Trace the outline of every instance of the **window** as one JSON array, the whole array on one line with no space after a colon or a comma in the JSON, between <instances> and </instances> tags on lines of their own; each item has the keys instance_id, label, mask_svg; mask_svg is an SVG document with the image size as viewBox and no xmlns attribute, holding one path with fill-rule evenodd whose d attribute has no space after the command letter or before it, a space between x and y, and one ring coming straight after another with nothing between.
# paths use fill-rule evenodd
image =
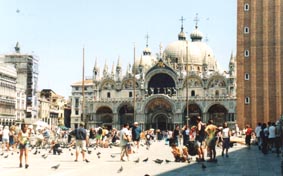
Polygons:
<instances>
[{"instance_id":1,"label":"window","mask_svg":"<svg viewBox=\"0 0 283 176\"><path fill-rule=\"evenodd\" d=\"M250 76L249 78L249 73L245 73L245 80L249 80Z\"/></svg>"},{"instance_id":2,"label":"window","mask_svg":"<svg viewBox=\"0 0 283 176\"><path fill-rule=\"evenodd\" d=\"M129 97L133 97L133 96L132 92L129 92Z\"/></svg>"},{"instance_id":3,"label":"window","mask_svg":"<svg viewBox=\"0 0 283 176\"><path fill-rule=\"evenodd\" d=\"M79 105L79 98L75 98L75 107L78 107Z\"/></svg>"},{"instance_id":4,"label":"window","mask_svg":"<svg viewBox=\"0 0 283 176\"><path fill-rule=\"evenodd\" d=\"M245 97L245 104L250 104L250 97Z\"/></svg>"},{"instance_id":5,"label":"window","mask_svg":"<svg viewBox=\"0 0 283 176\"><path fill-rule=\"evenodd\" d=\"M245 50L244 56L247 57L249 57L249 50Z\"/></svg>"},{"instance_id":6,"label":"window","mask_svg":"<svg viewBox=\"0 0 283 176\"><path fill-rule=\"evenodd\" d=\"M249 27L244 27L244 34L248 34L249 32Z\"/></svg>"},{"instance_id":7,"label":"window","mask_svg":"<svg viewBox=\"0 0 283 176\"><path fill-rule=\"evenodd\" d=\"M84 90L87 90L87 87L84 87Z\"/></svg>"},{"instance_id":8,"label":"window","mask_svg":"<svg viewBox=\"0 0 283 176\"><path fill-rule=\"evenodd\" d=\"M111 96L110 92L107 92L107 98L111 98Z\"/></svg>"},{"instance_id":9,"label":"window","mask_svg":"<svg viewBox=\"0 0 283 176\"><path fill-rule=\"evenodd\" d=\"M193 89L191 92L191 96L194 97L195 95L195 91Z\"/></svg>"},{"instance_id":10,"label":"window","mask_svg":"<svg viewBox=\"0 0 283 176\"><path fill-rule=\"evenodd\" d=\"M77 109L75 112L75 115L79 115L79 111Z\"/></svg>"},{"instance_id":11,"label":"window","mask_svg":"<svg viewBox=\"0 0 283 176\"><path fill-rule=\"evenodd\" d=\"M217 96L218 98L219 94L219 90L216 90L215 92L215 96Z\"/></svg>"},{"instance_id":12,"label":"window","mask_svg":"<svg viewBox=\"0 0 283 176\"><path fill-rule=\"evenodd\" d=\"M79 87L75 87L76 92L78 89L79 91Z\"/></svg>"},{"instance_id":13,"label":"window","mask_svg":"<svg viewBox=\"0 0 283 176\"><path fill-rule=\"evenodd\" d=\"M249 11L249 5L250 4L246 3L244 5L244 11Z\"/></svg>"}]
</instances>

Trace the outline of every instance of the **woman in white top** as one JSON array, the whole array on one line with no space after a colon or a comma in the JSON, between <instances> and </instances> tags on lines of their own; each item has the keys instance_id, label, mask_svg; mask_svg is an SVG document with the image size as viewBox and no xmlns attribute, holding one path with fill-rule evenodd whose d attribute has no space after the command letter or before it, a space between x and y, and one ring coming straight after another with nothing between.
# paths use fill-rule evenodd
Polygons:
<instances>
[{"instance_id":1,"label":"woman in white top","mask_svg":"<svg viewBox=\"0 0 283 176\"><path fill-rule=\"evenodd\" d=\"M9 149L9 127L7 126L5 126L2 133L2 150L5 150L5 146L6 147L6 151L10 150Z\"/></svg>"},{"instance_id":2,"label":"woman in white top","mask_svg":"<svg viewBox=\"0 0 283 176\"><path fill-rule=\"evenodd\" d=\"M25 168L28 168L29 167L28 160L28 151L29 143L30 131L28 129L28 125L24 124L22 124L22 126L21 130L18 135L18 139L20 152L20 163L19 167L21 168L22 166L22 162L23 154L25 154Z\"/></svg>"},{"instance_id":3,"label":"woman in white top","mask_svg":"<svg viewBox=\"0 0 283 176\"><path fill-rule=\"evenodd\" d=\"M230 146L230 140L231 132L227 124L227 122L224 122L223 125L222 134L221 132L223 144L222 147L222 156L224 156L224 151L225 149L226 157L228 157L228 150Z\"/></svg>"}]
</instances>

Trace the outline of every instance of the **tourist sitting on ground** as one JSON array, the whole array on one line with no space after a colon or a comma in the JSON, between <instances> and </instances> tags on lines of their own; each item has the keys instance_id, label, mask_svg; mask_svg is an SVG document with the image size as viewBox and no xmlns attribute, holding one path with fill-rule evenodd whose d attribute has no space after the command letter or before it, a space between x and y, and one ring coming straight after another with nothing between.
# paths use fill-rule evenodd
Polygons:
<instances>
[{"instance_id":1,"label":"tourist sitting on ground","mask_svg":"<svg viewBox=\"0 0 283 176\"><path fill-rule=\"evenodd\" d=\"M53 155L56 155L56 152L59 156L62 152L62 149L60 148L60 144L58 144L58 142L54 140L53 139L50 145L50 147L51 147L49 152L50 154L52 150L53 151Z\"/></svg>"},{"instance_id":2,"label":"tourist sitting on ground","mask_svg":"<svg viewBox=\"0 0 283 176\"><path fill-rule=\"evenodd\" d=\"M183 146L185 147L182 147L182 152L174 142L171 146L172 151L171 151L175 159L175 162L185 162L190 160L188 160L189 156L187 147Z\"/></svg>"}]
</instances>

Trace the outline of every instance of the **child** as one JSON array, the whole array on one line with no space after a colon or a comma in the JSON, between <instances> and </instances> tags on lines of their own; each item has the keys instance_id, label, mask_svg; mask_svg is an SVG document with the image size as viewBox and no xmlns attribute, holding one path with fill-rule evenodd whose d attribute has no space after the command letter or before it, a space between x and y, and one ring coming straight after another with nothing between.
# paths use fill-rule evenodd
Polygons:
<instances>
[{"instance_id":1,"label":"child","mask_svg":"<svg viewBox=\"0 0 283 176\"><path fill-rule=\"evenodd\" d=\"M187 147L184 146L182 149L182 154L180 150L174 142L171 146L172 150L173 151L171 151L175 159L175 162L183 162L188 161L189 163L188 156L188 152Z\"/></svg>"}]
</instances>

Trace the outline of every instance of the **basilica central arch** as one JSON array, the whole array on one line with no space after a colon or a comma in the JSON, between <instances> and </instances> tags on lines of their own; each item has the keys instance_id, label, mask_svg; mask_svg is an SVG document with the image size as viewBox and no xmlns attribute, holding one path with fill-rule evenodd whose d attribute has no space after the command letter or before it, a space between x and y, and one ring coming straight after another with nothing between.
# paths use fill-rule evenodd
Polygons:
<instances>
[{"instance_id":1,"label":"basilica central arch","mask_svg":"<svg viewBox=\"0 0 283 176\"><path fill-rule=\"evenodd\" d=\"M146 118L145 123L145 128L147 129L151 128L163 130L168 130L168 129L172 130L173 128L173 118L172 120L173 115L172 104L167 100L165 98L157 97L158 98L154 98L147 103L145 107L145 114Z\"/></svg>"}]
</instances>

